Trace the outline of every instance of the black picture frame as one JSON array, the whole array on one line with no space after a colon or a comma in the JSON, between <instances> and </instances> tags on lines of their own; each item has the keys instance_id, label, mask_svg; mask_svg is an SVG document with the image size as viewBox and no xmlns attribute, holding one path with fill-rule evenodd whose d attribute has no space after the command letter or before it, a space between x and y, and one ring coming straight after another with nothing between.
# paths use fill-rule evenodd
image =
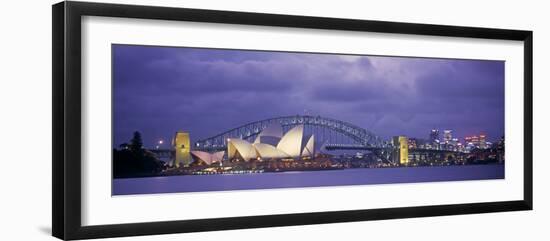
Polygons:
<instances>
[{"instance_id":1,"label":"black picture frame","mask_svg":"<svg viewBox=\"0 0 550 241\"><path fill-rule=\"evenodd\" d=\"M127 5L83 2L61 2L52 6L53 38L52 42L53 82L53 159L52 229L53 236L63 239L80 239L206 231L283 226L389 219L526 210L532 210L532 121L533 99L532 72L533 35L532 31L498 29L375 21L254 13ZM276 215L272 215L157 222L140 222L125 224L81 226L81 141L83 137L81 130L81 20L82 16L94 16L220 23L336 30L363 31L369 32L459 37L524 41L524 174L523 199L497 202L471 203L414 207L356 210Z\"/></svg>"}]
</instances>

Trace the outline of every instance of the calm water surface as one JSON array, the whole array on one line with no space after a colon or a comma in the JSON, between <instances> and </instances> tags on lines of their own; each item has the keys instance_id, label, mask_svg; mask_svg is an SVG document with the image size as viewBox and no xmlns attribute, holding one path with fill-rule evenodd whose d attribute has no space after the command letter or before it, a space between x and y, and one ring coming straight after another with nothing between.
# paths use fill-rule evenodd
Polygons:
<instances>
[{"instance_id":1,"label":"calm water surface","mask_svg":"<svg viewBox=\"0 0 550 241\"><path fill-rule=\"evenodd\" d=\"M504 179L504 165L472 165L467 166L423 167L398 168L354 169L320 171L268 173L246 174L200 175L172 176L137 178L114 179L112 194L119 195L188 192L238 190L281 188L330 186L376 184L407 183L424 182L499 179Z\"/></svg>"}]
</instances>

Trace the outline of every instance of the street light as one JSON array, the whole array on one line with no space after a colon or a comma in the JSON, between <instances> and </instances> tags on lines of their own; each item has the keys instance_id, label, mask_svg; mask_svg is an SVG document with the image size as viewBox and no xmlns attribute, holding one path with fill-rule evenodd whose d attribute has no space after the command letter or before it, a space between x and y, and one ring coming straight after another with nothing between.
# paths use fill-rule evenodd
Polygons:
<instances>
[{"instance_id":1,"label":"street light","mask_svg":"<svg viewBox=\"0 0 550 241\"><path fill-rule=\"evenodd\" d=\"M157 146L156 144L156 149L159 149L162 144L163 144L163 140L161 138L158 142Z\"/></svg>"}]
</instances>

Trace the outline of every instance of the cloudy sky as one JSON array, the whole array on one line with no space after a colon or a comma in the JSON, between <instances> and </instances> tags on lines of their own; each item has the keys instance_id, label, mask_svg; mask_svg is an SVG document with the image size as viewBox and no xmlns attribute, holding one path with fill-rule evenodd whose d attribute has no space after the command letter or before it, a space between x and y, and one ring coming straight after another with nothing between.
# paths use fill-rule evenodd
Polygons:
<instances>
[{"instance_id":1,"label":"cloudy sky","mask_svg":"<svg viewBox=\"0 0 550 241\"><path fill-rule=\"evenodd\" d=\"M431 129L452 129L455 136L461 138L465 136L482 132L488 134L490 141L504 135L504 62L495 61L389 57L232 50L113 45L114 146L130 140L133 130L142 132L145 145L150 147L160 139L168 141L177 130L190 131L192 142L253 121L280 116L302 114L318 115L346 121L369 130L383 137L405 135L410 137L427 138Z\"/></svg>"}]
</instances>

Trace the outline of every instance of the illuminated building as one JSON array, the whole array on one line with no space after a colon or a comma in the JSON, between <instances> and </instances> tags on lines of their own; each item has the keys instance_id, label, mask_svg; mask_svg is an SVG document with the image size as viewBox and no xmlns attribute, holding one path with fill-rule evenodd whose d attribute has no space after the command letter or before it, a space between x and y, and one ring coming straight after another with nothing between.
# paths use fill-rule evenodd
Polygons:
<instances>
[{"instance_id":1,"label":"illuminated building","mask_svg":"<svg viewBox=\"0 0 550 241\"><path fill-rule=\"evenodd\" d=\"M500 150L504 150L504 136L502 136L497 143L497 148Z\"/></svg>"},{"instance_id":2,"label":"illuminated building","mask_svg":"<svg viewBox=\"0 0 550 241\"><path fill-rule=\"evenodd\" d=\"M432 149L440 150L442 146L439 140L437 139L436 139L432 146Z\"/></svg>"},{"instance_id":3,"label":"illuminated building","mask_svg":"<svg viewBox=\"0 0 550 241\"><path fill-rule=\"evenodd\" d=\"M464 138L466 146L467 145L472 146L476 148L480 147L479 146L479 137L476 135L472 136L468 136Z\"/></svg>"},{"instance_id":4,"label":"illuminated building","mask_svg":"<svg viewBox=\"0 0 550 241\"><path fill-rule=\"evenodd\" d=\"M444 137L444 142L447 144L451 142L452 138L452 130L444 130L443 139Z\"/></svg>"},{"instance_id":5,"label":"illuminated building","mask_svg":"<svg viewBox=\"0 0 550 241\"><path fill-rule=\"evenodd\" d=\"M452 151L458 151L459 144L460 145L462 144L460 143L458 138L452 138L450 142L449 143L450 146Z\"/></svg>"},{"instance_id":6,"label":"illuminated building","mask_svg":"<svg viewBox=\"0 0 550 241\"><path fill-rule=\"evenodd\" d=\"M480 134L479 137L479 148L483 149L487 148L486 141L486 135L484 134Z\"/></svg>"},{"instance_id":7,"label":"illuminated building","mask_svg":"<svg viewBox=\"0 0 550 241\"><path fill-rule=\"evenodd\" d=\"M472 136L471 141L476 148L479 148L479 138L476 134L476 136Z\"/></svg>"},{"instance_id":8,"label":"illuminated building","mask_svg":"<svg viewBox=\"0 0 550 241\"><path fill-rule=\"evenodd\" d=\"M203 164L210 165L213 163L221 163L223 159L225 152L226 151L221 151L213 153L210 153L202 151L191 151L191 155L197 164Z\"/></svg>"},{"instance_id":9,"label":"illuminated building","mask_svg":"<svg viewBox=\"0 0 550 241\"><path fill-rule=\"evenodd\" d=\"M190 147L190 138L189 133L185 132L176 132L175 136L172 143L175 149L175 156L173 166L177 168L178 167L180 167L180 165L187 166L191 163Z\"/></svg>"},{"instance_id":10,"label":"illuminated building","mask_svg":"<svg viewBox=\"0 0 550 241\"><path fill-rule=\"evenodd\" d=\"M304 137L304 125L297 125L282 136L282 129L274 127L268 127L257 136L254 143L250 143L245 140L234 138L227 139L227 152L229 160L238 160L249 161L255 159L261 160L266 159L280 159L289 158L312 157L315 155L315 140L314 136Z\"/></svg>"},{"instance_id":11,"label":"illuminated building","mask_svg":"<svg viewBox=\"0 0 550 241\"><path fill-rule=\"evenodd\" d=\"M437 142L439 142L439 130L435 129L432 129L430 133L430 137L429 139L431 144L433 144Z\"/></svg>"},{"instance_id":12,"label":"illuminated building","mask_svg":"<svg viewBox=\"0 0 550 241\"><path fill-rule=\"evenodd\" d=\"M393 154L394 162L398 163L402 165L405 165L409 163L408 154L408 138L404 136L394 136L392 140L393 142L393 146L395 147L394 156Z\"/></svg>"},{"instance_id":13,"label":"illuminated building","mask_svg":"<svg viewBox=\"0 0 550 241\"><path fill-rule=\"evenodd\" d=\"M408 148L411 149L417 149L418 147L418 142L416 138L409 138L408 141Z\"/></svg>"},{"instance_id":14,"label":"illuminated building","mask_svg":"<svg viewBox=\"0 0 550 241\"><path fill-rule=\"evenodd\" d=\"M487 148L486 136L487 135L483 134L478 135L464 137L466 145L470 144L470 143L476 148L484 149Z\"/></svg>"},{"instance_id":15,"label":"illuminated building","mask_svg":"<svg viewBox=\"0 0 550 241\"><path fill-rule=\"evenodd\" d=\"M465 150L465 148L463 144L461 143L457 143L457 151L462 152L466 151Z\"/></svg>"},{"instance_id":16,"label":"illuminated building","mask_svg":"<svg viewBox=\"0 0 550 241\"><path fill-rule=\"evenodd\" d=\"M470 142L466 144L465 149L466 152L470 152L476 148L474 144L471 142Z\"/></svg>"}]
</instances>

